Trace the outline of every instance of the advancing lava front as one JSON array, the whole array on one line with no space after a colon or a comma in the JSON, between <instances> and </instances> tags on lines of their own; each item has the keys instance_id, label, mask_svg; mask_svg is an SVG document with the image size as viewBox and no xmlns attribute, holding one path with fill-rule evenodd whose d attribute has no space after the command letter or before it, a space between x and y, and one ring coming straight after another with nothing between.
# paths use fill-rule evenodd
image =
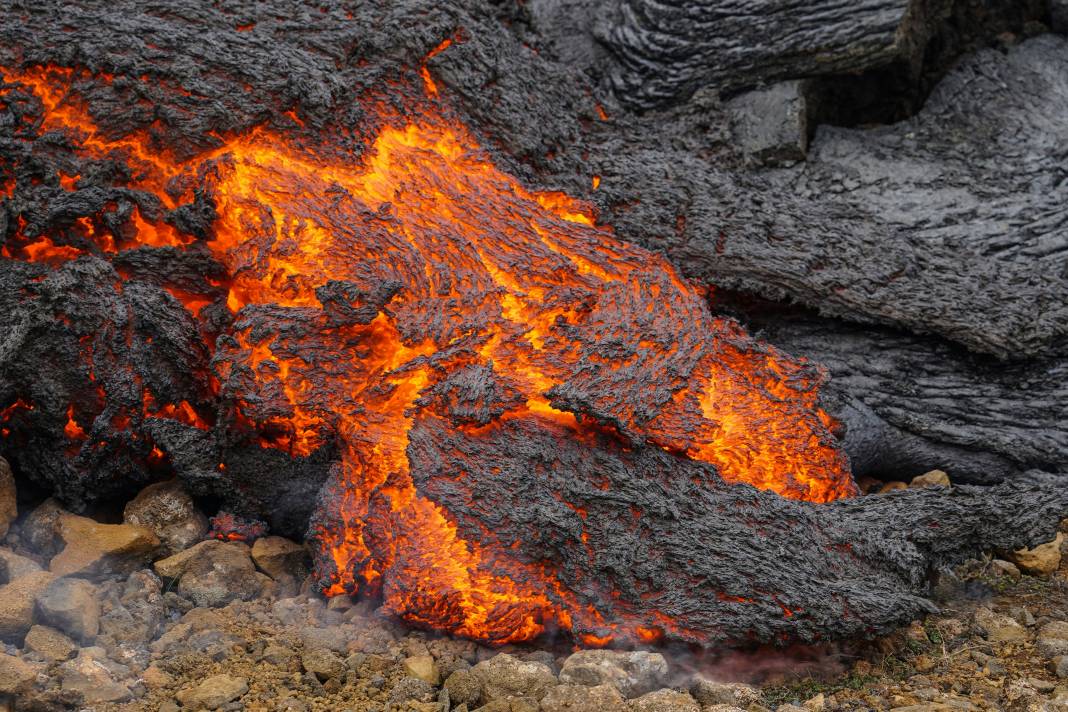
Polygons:
<instances>
[{"instance_id":1,"label":"advancing lava front","mask_svg":"<svg viewBox=\"0 0 1068 712\"><path fill-rule=\"evenodd\" d=\"M444 102L426 66L413 71L422 90L364 97L358 125L308 132L297 109L195 151L178 151L149 128L120 133L101 129L78 87L156 82L160 78L115 76L74 67L27 63L2 70L0 174L7 203L0 273L5 352L1 396L4 450L19 466L69 499L84 501L174 473L249 515L284 520L270 503L298 497L287 525L305 527L317 550L317 576L325 593L381 596L385 606L411 623L494 642L521 641L563 629L588 644L805 640L877 632L929 605L916 595L928 566L955 558L977 544L1028 539L1057 502L1027 511L1019 488L906 493L880 504L844 501L857 494L831 420L817 404L823 370L752 338L735 321L715 315L711 291L685 281L665 258L615 238L588 204L560 193L532 190L501 169ZM886 539L871 535L906 510L910 530Z\"/></svg>"}]
</instances>

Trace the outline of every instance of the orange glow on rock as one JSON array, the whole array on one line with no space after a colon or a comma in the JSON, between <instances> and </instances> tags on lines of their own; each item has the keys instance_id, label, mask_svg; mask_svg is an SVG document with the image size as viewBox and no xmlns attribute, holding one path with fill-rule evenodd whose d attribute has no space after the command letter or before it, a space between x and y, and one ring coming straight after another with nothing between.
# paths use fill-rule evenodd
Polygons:
<instances>
[{"instance_id":1,"label":"orange glow on rock","mask_svg":"<svg viewBox=\"0 0 1068 712\"><path fill-rule=\"evenodd\" d=\"M187 166L153 150L142 135L107 140L65 88L71 70L33 70L14 77L36 91L46 109L44 125L78 134L87 155L124 152L141 171L135 185L175 207L163 188L171 177L200 168L218 214L208 248L229 273L227 304L236 316L226 353L216 360L220 382L239 366L286 411L257 420L253 399L238 404L239 414L260 432L260 444L304 457L331 441L339 450L338 527L314 533L337 567L328 595L380 590L385 607L412 623L498 643L530 640L550 627L599 632L580 635L584 645L603 646L617 640L659 641L671 621L651 621L616 631L605 630L596 612L572 602L548 569L511 560L505 552L462 537L448 512L416 491L406 451L419 402L449 369L486 366L507 378L518 395L500 419L527 419L566 429L576 439L607 430L625 440L712 464L724 479L819 503L857 493L817 401L821 372L751 339L737 323L711 314L703 289L688 284L665 258L618 239L597 221L593 206L561 193L533 191L497 168L462 124L430 113L411 120L388 117L360 161L345 161L261 128L227 140L225 146ZM322 290L331 285L376 285L401 285L366 317L333 319ZM562 403L553 390L591 373L612 402L610 423ZM182 247L191 241L166 224L146 221L134 212L137 245ZM300 316L312 337L254 329L265 308ZM157 407L145 396L146 415L171 418L209 428L188 402ZM33 249L39 259L70 259L79 252L42 238ZM669 396L656 403L628 371L638 368ZM580 349L583 339L619 343L612 358ZM406 333L400 314L418 314L429 327L419 334ZM367 295L351 289L340 313L358 312ZM171 289L194 315L209 302ZM424 64L421 73L430 96L438 92ZM651 334L635 344L622 340L633 331ZM700 356L683 359L683 346ZM451 45L449 37L427 59Z\"/></svg>"}]
</instances>

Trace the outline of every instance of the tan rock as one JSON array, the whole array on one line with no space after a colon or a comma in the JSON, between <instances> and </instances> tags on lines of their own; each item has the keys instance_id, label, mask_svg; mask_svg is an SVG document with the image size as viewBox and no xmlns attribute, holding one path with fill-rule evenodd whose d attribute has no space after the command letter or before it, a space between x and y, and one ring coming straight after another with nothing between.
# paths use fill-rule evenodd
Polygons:
<instances>
[{"instance_id":1,"label":"tan rock","mask_svg":"<svg viewBox=\"0 0 1068 712\"><path fill-rule=\"evenodd\" d=\"M30 573L41 571L42 567L33 560L15 553L7 549L0 548L0 583L7 583Z\"/></svg>"},{"instance_id":2,"label":"tan rock","mask_svg":"<svg viewBox=\"0 0 1068 712\"><path fill-rule=\"evenodd\" d=\"M42 622L52 626L81 642L87 643L93 640L99 631L101 608L96 586L83 579L63 577L55 580L36 598L37 612Z\"/></svg>"},{"instance_id":3,"label":"tan rock","mask_svg":"<svg viewBox=\"0 0 1068 712\"><path fill-rule=\"evenodd\" d=\"M49 661L63 661L69 659L76 651L78 647L74 642L60 631L45 625L34 625L25 636L25 648L34 652Z\"/></svg>"},{"instance_id":4,"label":"tan rock","mask_svg":"<svg viewBox=\"0 0 1068 712\"><path fill-rule=\"evenodd\" d=\"M986 639L992 642L1010 642L1027 640L1029 636L1028 630L1010 617L996 613L988 608L980 608L975 615L976 623L986 631Z\"/></svg>"},{"instance_id":5,"label":"tan rock","mask_svg":"<svg viewBox=\"0 0 1068 712\"><path fill-rule=\"evenodd\" d=\"M252 545L251 554L253 561L259 569L275 580L298 579L304 577L306 570L305 561L307 557L307 553L304 547L288 539L276 536L268 536L257 539Z\"/></svg>"},{"instance_id":6,"label":"tan rock","mask_svg":"<svg viewBox=\"0 0 1068 712\"><path fill-rule=\"evenodd\" d=\"M174 680L173 676L163 670L158 666L154 664L146 668L141 678L145 685L150 689L158 689L167 687L173 684Z\"/></svg>"},{"instance_id":7,"label":"tan rock","mask_svg":"<svg viewBox=\"0 0 1068 712\"><path fill-rule=\"evenodd\" d=\"M548 666L542 663L523 661L508 654L501 653L488 660L478 663L470 671L480 682L482 689L482 701L488 704L496 700L513 697L530 697L536 701L541 699L550 689L558 684L556 677Z\"/></svg>"},{"instance_id":8,"label":"tan rock","mask_svg":"<svg viewBox=\"0 0 1068 712\"><path fill-rule=\"evenodd\" d=\"M884 494L890 492L907 489L908 485L906 483L898 481L890 481L881 486L878 491L879 494Z\"/></svg>"},{"instance_id":9,"label":"tan rock","mask_svg":"<svg viewBox=\"0 0 1068 712\"><path fill-rule=\"evenodd\" d=\"M102 524L88 518L65 513L60 515L58 522L59 535L66 547L50 561L50 571L59 576L77 576L87 578L97 578L115 575L127 575L144 566L160 548L160 542L153 532L147 528L124 524Z\"/></svg>"},{"instance_id":10,"label":"tan rock","mask_svg":"<svg viewBox=\"0 0 1068 712\"><path fill-rule=\"evenodd\" d=\"M1024 572L1034 575L1048 575L1058 570L1061 560L1061 547L1066 535L1059 532L1053 540L1029 549L1025 548L1013 552L1011 556L1012 561Z\"/></svg>"},{"instance_id":11,"label":"tan rock","mask_svg":"<svg viewBox=\"0 0 1068 712\"><path fill-rule=\"evenodd\" d=\"M990 563L992 572L997 576L1002 577L1006 577L1014 580L1020 578L1021 573L1018 567L1011 562L1000 559L993 559Z\"/></svg>"},{"instance_id":12,"label":"tan rock","mask_svg":"<svg viewBox=\"0 0 1068 712\"><path fill-rule=\"evenodd\" d=\"M747 707L751 704L759 703L762 699L762 695L758 689L749 685L738 683L719 682L708 679L698 675L691 683L690 694L703 706L718 704L734 705L740 707Z\"/></svg>"},{"instance_id":13,"label":"tan rock","mask_svg":"<svg viewBox=\"0 0 1068 712\"><path fill-rule=\"evenodd\" d=\"M224 544L224 542L212 539L212 540L203 541L181 552L155 562L153 568L159 576L168 579L178 579L192 562L201 557L209 555Z\"/></svg>"},{"instance_id":14,"label":"tan rock","mask_svg":"<svg viewBox=\"0 0 1068 712\"><path fill-rule=\"evenodd\" d=\"M404 668L408 675L424 681L432 685L436 686L441 683L441 676L435 660L431 655L420 655L406 658L403 664Z\"/></svg>"},{"instance_id":15,"label":"tan rock","mask_svg":"<svg viewBox=\"0 0 1068 712\"><path fill-rule=\"evenodd\" d=\"M223 674L210 677L204 680L198 685L180 691L176 696L182 707L194 710L202 709L213 710L239 698L248 691L247 679Z\"/></svg>"},{"instance_id":16,"label":"tan rock","mask_svg":"<svg viewBox=\"0 0 1068 712\"><path fill-rule=\"evenodd\" d=\"M22 577L0 587L0 639L15 642L21 641L34 623L36 597L56 578L51 572L39 571Z\"/></svg>"},{"instance_id":17,"label":"tan rock","mask_svg":"<svg viewBox=\"0 0 1068 712\"><path fill-rule=\"evenodd\" d=\"M17 517L16 494L16 488L13 474L7 461L0 456L0 539L6 535L10 525Z\"/></svg>"},{"instance_id":18,"label":"tan rock","mask_svg":"<svg viewBox=\"0 0 1068 712\"><path fill-rule=\"evenodd\" d=\"M13 695L26 692L32 687L42 669L40 665L34 665L14 656L0 653L0 695Z\"/></svg>"},{"instance_id":19,"label":"tan rock","mask_svg":"<svg viewBox=\"0 0 1068 712\"><path fill-rule=\"evenodd\" d=\"M951 482L946 472L939 470L932 470L912 479L908 486L912 488L934 487L935 486L947 487L951 486Z\"/></svg>"},{"instance_id":20,"label":"tan rock","mask_svg":"<svg viewBox=\"0 0 1068 712\"><path fill-rule=\"evenodd\" d=\"M628 709L634 712L700 712L701 708L689 694L668 689L661 689L641 696L628 702Z\"/></svg>"},{"instance_id":21,"label":"tan rock","mask_svg":"<svg viewBox=\"0 0 1068 712\"><path fill-rule=\"evenodd\" d=\"M549 690L540 703L542 712L584 712L588 710L596 710L600 712L624 712L626 708L625 700L615 687L607 684L591 687L576 685L563 684Z\"/></svg>"},{"instance_id":22,"label":"tan rock","mask_svg":"<svg viewBox=\"0 0 1068 712\"><path fill-rule=\"evenodd\" d=\"M206 516L197 509L191 497L176 479L149 485L127 504L124 510L124 523L149 528L160 540L164 553L174 554L190 547L203 539L208 534L209 524Z\"/></svg>"}]
</instances>

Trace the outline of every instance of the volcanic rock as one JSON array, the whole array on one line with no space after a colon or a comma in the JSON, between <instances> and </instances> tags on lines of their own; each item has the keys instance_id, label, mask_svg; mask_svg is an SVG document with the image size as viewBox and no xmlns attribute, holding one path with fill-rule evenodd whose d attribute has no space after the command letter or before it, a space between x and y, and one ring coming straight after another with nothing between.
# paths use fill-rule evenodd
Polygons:
<instances>
[{"instance_id":1,"label":"volcanic rock","mask_svg":"<svg viewBox=\"0 0 1068 712\"><path fill-rule=\"evenodd\" d=\"M345 663L339 656L328 650L321 648L315 648L304 651L301 657L301 663L304 670L315 675L321 681L342 676L345 670Z\"/></svg>"},{"instance_id":2,"label":"volcanic rock","mask_svg":"<svg viewBox=\"0 0 1068 712\"><path fill-rule=\"evenodd\" d=\"M633 712L701 712L701 708L690 694L668 689L662 689L647 693L637 698L628 701L627 708Z\"/></svg>"},{"instance_id":3,"label":"volcanic rock","mask_svg":"<svg viewBox=\"0 0 1068 712\"><path fill-rule=\"evenodd\" d=\"M668 664L662 654L643 651L582 650L565 659L559 676L562 682L592 686L607 684L614 685L626 698L634 698L659 688L663 685L668 673Z\"/></svg>"},{"instance_id":4,"label":"volcanic rock","mask_svg":"<svg viewBox=\"0 0 1068 712\"><path fill-rule=\"evenodd\" d=\"M124 511L124 522L150 529L160 540L164 553L173 554L188 548L205 537L208 531L208 518L197 509L191 497L176 479L149 485L127 504Z\"/></svg>"},{"instance_id":5,"label":"volcanic rock","mask_svg":"<svg viewBox=\"0 0 1068 712\"><path fill-rule=\"evenodd\" d=\"M185 550L154 562L153 568L158 575L166 579L179 579L190 564L200 558L212 556L216 550L223 546L224 542L212 539L200 542Z\"/></svg>"},{"instance_id":6,"label":"volcanic rock","mask_svg":"<svg viewBox=\"0 0 1068 712\"><path fill-rule=\"evenodd\" d=\"M540 702L541 712L584 712L588 710L597 710L605 712L622 712L627 709L627 705L619 691L613 685L600 685L591 687L583 685L562 684L550 689Z\"/></svg>"},{"instance_id":7,"label":"volcanic rock","mask_svg":"<svg viewBox=\"0 0 1068 712\"><path fill-rule=\"evenodd\" d=\"M709 680L698 675L690 686L690 693L697 702L703 707L718 704L733 705L744 708L761 701L761 694L757 689L748 685L737 683L726 683Z\"/></svg>"},{"instance_id":8,"label":"volcanic rock","mask_svg":"<svg viewBox=\"0 0 1068 712\"><path fill-rule=\"evenodd\" d=\"M250 556L249 546L240 542L220 542L218 546L200 549L199 555L186 559L179 577L178 593L192 600L198 606L215 607L224 605L235 600L249 600L260 595L267 577L257 572ZM156 567L158 572L174 570L171 566Z\"/></svg>"},{"instance_id":9,"label":"volcanic rock","mask_svg":"<svg viewBox=\"0 0 1068 712\"><path fill-rule=\"evenodd\" d=\"M17 518L17 493L13 474L8 463L4 458L0 457L0 540L6 535L10 524Z\"/></svg>"},{"instance_id":10,"label":"volcanic rock","mask_svg":"<svg viewBox=\"0 0 1068 712\"><path fill-rule=\"evenodd\" d=\"M951 482L947 474L941 470L932 470L912 479L908 486L912 488L932 487L935 486L947 487L951 486Z\"/></svg>"},{"instance_id":11,"label":"volcanic rock","mask_svg":"<svg viewBox=\"0 0 1068 712\"><path fill-rule=\"evenodd\" d=\"M993 559L990 563L991 568L996 575L1010 578L1015 580L1020 578L1021 572L1017 566L1011 562L1001 559Z\"/></svg>"},{"instance_id":12,"label":"volcanic rock","mask_svg":"<svg viewBox=\"0 0 1068 712\"><path fill-rule=\"evenodd\" d=\"M1053 621L1042 626L1037 633L1036 648L1044 656L1051 659L1060 655L1068 655L1068 622L1060 621Z\"/></svg>"},{"instance_id":13,"label":"volcanic rock","mask_svg":"<svg viewBox=\"0 0 1068 712\"><path fill-rule=\"evenodd\" d=\"M118 681L129 675L129 668L110 661L102 648L81 648L77 657L60 666L59 673L62 690L80 695L85 704L90 705L113 702L125 702L133 695L127 686Z\"/></svg>"},{"instance_id":14,"label":"volcanic rock","mask_svg":"<svg viewBox=\"0 0 1068 712\"><path fill-rule=\"evenodd\" d=\"M756 89L737 96L728 103L732 132L738 149L750 160L757 164L772 165L803 160L807 151L809 127L809 95L812 91L811 82L804 80L791 80Z\"/></svg>"},{"instance_id":15,"label":"volcanic rock","mask_svg":"<svg viewBox=\"0 0 1068 712\"><path fill-rule=\"evenodd\" d=\"M33 625L25 637L25 648L36 653L47 660L52 661L63 661L69 659L79 647L65 635L56 629L43 625Z\"/></svg>"},{"instance_id":16,"label":"volcanic rock","mask_svg":"<svg viewBox=\"0 0 1068 712\"><path fill-rule=\"evenodd\" d=\"M34 572L41 571L41 566L31 559L17 554L7 549L0 548L0 583L6 583Z\"/></svg>"},{"instance_id":17,"label":"volcanic rock","mask_svg":"<svg viewBox=\"0 0 1068 712\"><path fill-rule=\"evenodd\" d=\"M38 595L46 589L55 578L51 572L39 571L24 576L0 587L0 639L8 641L21 641L34 622L35 602Z\"/></svg>"},{"instance_id":18,"label":"volcanic rock","mask_svg":"<svg viewBox=\"0 0 1068 712\"><path fill-rule=\"evenodd\" d=\"M487 704L497 700L512 697L529 697L539 700L558 682L552 671L546 664L522 661L508 654L501 653L472 667L470 673L480 681L482 700Z\"/></svg>"},{"instance_id":19,"label":"volcanic rock","mask_svg":"<svg viewBox=\"0 0 1068 712\"><path fill-rule=\"evenodd\" d=\"M59 536L67 546L51 560L50 570L58 576L76 576L99 580L113 575L126 576L147 563L160 546L159 539L147 528L124 524L101 524L85 517L64 513L58 517Z\"/></svg>"},{"instance_id":20,"label":"volcanic rock","mask_svg":"<svg viewBox=\"0 0 1068 712\"><path fill-rule=\"evenodd\" d=\"M419 655L406 658L404 661L403 666L408 675L422 680L432 685L436 686L441 683L441 676L434 657L430 655Z\"/></svg>"},{"instance_id":21,"label":"volcanic rock","mask_svg":"<svg viewBox=\"0 0 1068 712\"><path fill-rule=\"evenodd\" d=\"M100 632L121 643L139 644L155 638L161 628L165 612L165 604L161 592L162 582L152 571L142 570L133 573L109 599L106 609L100 620Z\"/></svg>"},{"instance_id":22,"label":"volcanic rock","mask_svg":"<svg viewBox=\"0 0 1068 712\"><path fill-rule=\"evenodd\" d=\"M467 668L453 671L444 681L444 689L448 691L451 700L454 705L466 704L473 709L481 698L482 684L479 677Z\"/></svg>"},{"instance_id":23,"label":"volcanic rock","mask_svg":"<svg viewBox=\"0 0 1068 712\"><path fill-rule=\"evenodd\" d=\"M251 550L252 559L258 568L276 581L291 580L298 580L303 578L307 571L305 563L307 559L307 553L303 546L285 538L276 536L259 537L253 544Z\"/></svg>"},{"instance_id":24,"label":"volcanic rock","mask_svg":"<svg viewBox=\"0 0 1068 712\"><path fill-rule=\"evenodd\" d=\"M1007 642L1025 640L1029 638L1029 632L1011 617L997 613L985 607L977 611L975 617L976 622L986 633L987 640L994 642Z\"/></svg>"},{"instance_id":25,"label":"volcanic rock","mask_svg":"<svg viewBox=\"0 0 1068 712\"><path fill-rule=\"evenodd\" d=\"M23 521L20 528L20 536L24 542L36 556L51 558L59 551L59 522L60 516L66 513L57 500L53 498L49 498L32 510Z\"/></svg>"},{"instance_id":26,"label":"volcanic rock","mask_svg":"<svg viewBox=\"0 0 1068 712\"><path fill-rule=\"evenodd\" d=\"M37 597L37 609L41 621L58 629L83 643L92 641L98 633L101 611L97 588L90 582L80 579L63 577L55 580Z\"/></svg>"},{"instance_id":27,"label":"volcanic rock","mask_svg":"<svg viewBox=\"0 0 1068 712\"><path fill-rule=\"evenodd\" d=\"M11 695L25 692L32 686L41 670L41 666L29 663L15 656L0 653L0 695Z\"/></svg>"},{"instance_id":28,"label":"volcanic rock","mask_svg":"<svg viewBox=\"0 0 1068 712\"><path fill-rule=\"evenodd\" d=\"M389 695L388 699L391 704L399 704L407 702L429 702L434 699L435 693L434 687L422 680L412 677L402 677L394 686Z\"/></svg>"},{"instance_id":29,"label":"volcanic rock","mask_svg":"<svg viewBox=\"0 0 1068 712\"><path fill-rule=\"evenodd\" d=\"M188 688L179 692L176 696L183 708L215 710L224 705L243 696L248 690L248 682L246 678L223 674L209 677L195 687Z\"/></svg>"},{"instance_id":30,"label":"volcanic rock","mask_svg":"<svg viewBox=\"0 0 1068 712\"><path fill-rule=\"evenodd\" d=\"M1065 539L1064 534L1059 532L1053 540L1031 548L1024 548L1012 552L1011 559L1017 566L1025 572L1034 575L1048 575L1058 570L1062 558L1061 547Z\"/></svg>"}]
</instances>

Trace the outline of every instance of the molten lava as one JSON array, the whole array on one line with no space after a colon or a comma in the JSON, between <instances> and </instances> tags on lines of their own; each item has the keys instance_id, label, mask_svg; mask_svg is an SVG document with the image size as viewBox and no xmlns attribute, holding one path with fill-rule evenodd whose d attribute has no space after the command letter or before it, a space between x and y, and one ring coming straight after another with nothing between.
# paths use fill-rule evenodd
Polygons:
<instances>
[{"instance_id":1,"label":"molten lava","mask_svg":"<svg viewBox=\"0 0 1068 712\"><path fill-rule=\"evenodd\" d=\"M855 487L816 399L823 372L752 339L735 321L713 315L704 291L686 282L663 257L616 239L587 204L559 193L533 192L496 167L467 130L444 111L409 120L382 115L382 128L360 159L339 160L335 151L315 151L262 128L227 140L223 147L185 165L153 149L144 135L109 138L99 133L86 108L67 92L73 71L40 68L4 76L32 90L43 104L42 130L66 130L90 157L121 155L136 169L131 186L153 194L170 209L178 203L165 187L178 176L194 176L213 201L217 217L206 246L231 275L226 303L236 317L214 348L220 398L236 405L236 420L258 430L261 444L303 457L328 444L338 449L329 522L312 532L324 552L319 573L328 593L380 592L387 607L414 623L496 642L527 640L550 628L603 630L598 614L557 583L552 562L513 561L507 551L461 536L449 513L416 489L409 468L409 432L420 413L445 418L472 438L482 436L512 419L540 423L584 442L609 435L624 449L649 447L712 464L723 479L817 503L854 495ZM78 231L98 254L142 246L184 248L194 238L135 211L130 219L135 237ZM29 261L75 260L86 248L18 235L11 254ZM619 639L654 642L672 627L671 620L635 620L602 635L586 634L592 645ZM146 397L145 412L205 429L210 427L189 403L158 405ZM170 289L195 316L212 300L174 288ZM429 95L439 93L425 68L421 73ZM76 190L75 179L59 176L63 189ZM72 417L70 437L86 437Z\"/></svg>"}]
</instances>

